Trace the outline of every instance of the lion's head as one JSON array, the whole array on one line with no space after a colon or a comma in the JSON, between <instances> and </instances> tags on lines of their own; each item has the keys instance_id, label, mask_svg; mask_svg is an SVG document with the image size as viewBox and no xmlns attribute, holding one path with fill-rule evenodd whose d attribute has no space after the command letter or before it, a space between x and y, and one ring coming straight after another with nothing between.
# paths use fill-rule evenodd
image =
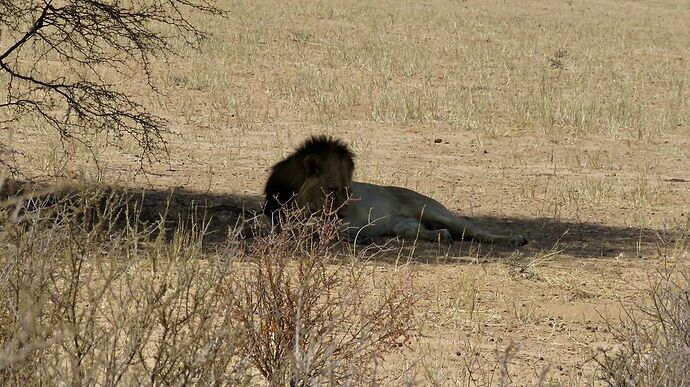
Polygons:
<instances>
[{"instance_id":1,"label":"lion's head","mask_svg":"<svg viewBox=\"0 0 690 387\"><path fill-rule=\"evenodd\" d=\"M323 209L326 204L334 209L340 208L347 199L347 193L352 181L352 176L354 169L354 155L343 141L326 136L312 136L285 159L275 164L270 175L265 187L265 214L270 218L274 217L276 212L287 206L296 205L301 208L307 208L315 212Z\"/></svg>"}]
</instances>

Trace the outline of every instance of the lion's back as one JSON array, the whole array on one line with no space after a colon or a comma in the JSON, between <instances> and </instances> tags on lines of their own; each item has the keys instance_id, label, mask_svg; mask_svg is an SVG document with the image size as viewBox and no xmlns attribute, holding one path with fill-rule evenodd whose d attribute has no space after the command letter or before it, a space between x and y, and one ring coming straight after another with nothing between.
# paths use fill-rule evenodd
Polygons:
<instances>
[{"instance_id":1,"label":"lion's back","mask_svg":"<svg viewBox=\"0 0 690 387\"><path fill-rule=\"evenodd\" d=\"M383 219L394 219L398 217L406 217L419 218L424 208L443 206L435 200L409 189L395 186L384 186L373 184L357 182L352 182L352 198L348 205L347 213L347 217L352 226L356 226L361 227L370 223L375 220L380 223Z\"/></svg>"}]
</instances>

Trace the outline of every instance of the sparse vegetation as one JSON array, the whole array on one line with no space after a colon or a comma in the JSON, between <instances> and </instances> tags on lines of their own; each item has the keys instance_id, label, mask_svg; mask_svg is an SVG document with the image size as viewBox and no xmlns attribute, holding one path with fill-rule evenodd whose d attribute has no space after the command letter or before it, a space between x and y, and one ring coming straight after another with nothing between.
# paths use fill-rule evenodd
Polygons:
<instances>
[{"instance_id":1,"label":"sparse vegetation","mask_svg":"<svg viewBox=\"0 0 690 387\"><path fill-rule=\"evenodd\" d=\"M690 272L685 268L678 268L675 263L652 277L643 301L633 307L626 307L621 321L609 321L608 325L615 339L615 345L609 348L602 348L596 359L600 369L599 374L601 381L610 386L682 386L690 384L690 377L687 371L690 366Z\"/></svg>"},{"instance_id":2,"label":"sparse vegetation","mask_svg":"<svg viewBox=\"0 0 690 387\"><path fill-rule=\"evenodd\" d=\"M140 72L154 91L156 78L152 72L151 63L158 58L165 60L178 53L172 48L175 37L195 48L206 34L189 20L192 12L220 15L222 11L206 1L185 0L114 3L95 0L58 2L37 0L1 0L0 8L0 79L7 82L6 96L0 103L0 121L14 125L34 123L58 136L61 141L70 143L59 150L62 155L69 154L75 145L83 146L82 151L91 153L93 162L100 162L98 147L121 146L123 136L136 143L141 162L159 160L166 151L166 136L169 132L164 119L151 113L130 95L118 90L117 83ZM16 150L7 147L0 155L0 164L19 169L18 165L9 163L6 154ZM114 72L116 76L110 77L108 71Z\"/></svg>"},{"instance_id":3,"label":"sparse vegetation","mask_svg":"<svg viewBox=\"0 0 690 387\"><path fill-rule=\"evenodd\" d=\"M33 197L13 205L22 207L23 218L5 217L2 222L1 279L0 286L3 296L0 311L2 349L0 353L0 376L2 383L14 385L63 383L75 385L94 385L196 383L202 380L216 383L249 380L247 371L241 364L242 355L238 350L242 337L227 312L228 301L221 289L230 286L227 270L212 262L199 259L202 233L180 227L170 241L152 237L151 229L140 228L136 222L117 219L128 215L116 197L103 197L101 191L84 192L79 198L55 204L41 197ZM94 213L93 203L107 199L102 212Z\"/></svg>"},{"instance_id":4,"label":"sparse vegetation","mask_svg":"<svg viewBox=\"0 0 690 387\"><path fill-rule=\"evenodd\" d=\"M687 383L677 371L684 370L682 321L688 264L687 239L690 232L688 141L690 105L688 2L555 2L546 0L461 2L445 0L416 1L221 1L212 4L227 11L226 19L193 10L186 20L212 34L196 48L174 38L168 48L182 56L154 57L147 64L158 90L150 90L148 77L135 71L125 78L112 68L98 67L103 79L168 123L169 163L149 165L148 174L139 173L142 153L136 138L117 138L118 152L111 151L112 136L88 135L91 151L25 115L0 115L0 153L28 178L52 183L56 177L70 176L83 188L95 181L119 184L148 199L125 200L93 192L91 202L82 194L61 202L55 191L48 204L30 193L2 203L11 205L0 224L0 319L2 384L63 380L68 384L167 384L310 384L322 382L394 385L568 385ZM476 243L434 244L417 241L373 240L377 244L352 246L334 239L332 224L309 223L320 238L305 238L298 224L292 234L267 235L240 227L258 207L268 168L311 134L332 134L348 142L356 154L355 180L403 186L433 197L492 231L525 230L530 243L519 251ZM10 64L29 69L42 47L25 46ZM57 79L71 75L53 60L36 69ZM95 202L131 206L128 212L93 212ZM1 32L0 52L8 51L16 35ZM0 83L13 86L6 71L0 71ZM358 327L369 333L353 342Z\"/></svg>"},{"instance_id":5,"label":"sparse vegetation","mask_svg":"<svg viewBox=\"0 0 690 387\"><path fill-rule=\"evenodd\" d=\"M231 244L219 254L209 255L203 251L204 219L181 223L170 234L164 222L147 226L138 220L139 209L126 207L118 196L93 189L59 201L37 196L10 205L22 210L4 212L0 269L0 290L4 296L0 308L0 381L8 385L65 383L75 385L164 384L191 384L252 385L263 380L271 385L370 382L378 379L374 365L382 355L409 342L415 335L412 316L414 297L395 280L381 280L376 287L368 286L372 273L364 257L337 256L334 246L336 225L314 218L244 245ZM92 204L106 202L101 209Z\"/></svg>"},{"instance_id":6,"label":"sparse vegetation","mask_svg":"<svg viewBox=\"0 0 690 387\"><path fill-rule=\"evenodd\" d=\"M239 329L247 336L244 349L252 365L273 385L312 385L369 384L381 377L372 366L378 362L383 354L408 343L415 335L412 316L415 298L403 285L403 281L379 278L375 287L370 284L375 275L365 262L372 257L365 255L350 257L336 254L333 243L338 237L338 227L335 219L326 222L312 217L305 221L283 223L283 232L255 240L249 255L257 260L244 270L233 292L231 312Z\"/></svg>"}]
</instances>

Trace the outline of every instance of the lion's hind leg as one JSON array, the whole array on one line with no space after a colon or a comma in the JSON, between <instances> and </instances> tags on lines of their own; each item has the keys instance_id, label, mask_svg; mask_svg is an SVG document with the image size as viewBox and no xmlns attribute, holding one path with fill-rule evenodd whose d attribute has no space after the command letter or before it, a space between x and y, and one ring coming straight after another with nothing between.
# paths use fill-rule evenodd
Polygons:
<instances>
[{"instance_id":1,"label":"lion's hind leg","mask_svg":"<svg viewBox=\"0 0 690 387\"><path fill-rule=\"evenodd\" d=\"M394 222L392 230L394 234L403 238L414 239L420 239L430 241L439 241L443 243L452 243L452 237L451 232L447 229L437 229L431 230L418 221L412 218L402 217Z\"/></svg>"},{"instance_id":2,"label":"lion's hind leg","mask_svg":"<svg viewBox=\"0 0 690 387\"><path fill-rule=\"evenodd\" d=\"M484 230L474 224L470 221L457 216L441 205L432 205L425 208L421 215L422 223L432 228L443 228L449 230L452 236L463 239L472 238L485 242L496 243L507 243L516 246L522 246L528 243L527 239L523 236L518 234L508 235L491 233Z\"/></svg>"}]
</instances>

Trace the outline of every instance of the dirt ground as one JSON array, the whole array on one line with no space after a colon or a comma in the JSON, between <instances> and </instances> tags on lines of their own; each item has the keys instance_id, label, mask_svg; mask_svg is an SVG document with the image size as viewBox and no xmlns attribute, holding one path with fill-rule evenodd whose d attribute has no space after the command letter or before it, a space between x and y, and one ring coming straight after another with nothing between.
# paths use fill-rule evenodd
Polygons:
<instances>
[{"instance_id":1,"label":"dirt ground","mask_svg":"<svg viewBox=\"0 0 690 387\"><path fill-rule=\"evenodd\" d=\"M690 148L688 138L680 136L657 142L630 140L631 144L622 147L623 140L588 135L557 145L538 136L505 136L477 145L462 132L380 129L366 134L366 140L379 145L365 150L356 146L363 134L337 132L351 143L358 155L358 178L379 183L405 185L438 198L459 215L470 215L482 226L500 232L518 231L528 237L531 243L517 250L503 246L483 246L461 240L448 247L426 242L394 242L371 262L386 274L409 276L410 285L419 296L418 315L421 333L410 345L388 356L380 368L383 375L394 375L389 385L413 382L423 385L454 385L468 382L493 385L504 379L516 385L534 385L539 379L561 385L590 384L595 378L597 348L612 348L606 320L615 323L632 304L642 302L644 293L656 272L679 261L687 266L687 224L690 183L680 165L687 165ZM255 144L241 150L257 158L234 160L231 169L214 171L212 178L196 172L193 166L169 172L152 180L166 188L166 180L182 179L181 189L187 190L179 204L209 202L216 234L223 236L241 207L257 209L263 182L275 151ZM572 199L566 195L596 195L588 180L599 174L604 184L619 185L621 190L633 190L639 179L640 160L654 161L654 176L644 183L652 186L648 195L657 195L650 205L638 208L614 194L598 203L589 197ZM578 152L605 152L615 166L615 171L572 171L567 160ZM268 130L262 134L240 136L248 145L277 134ZM313 131L290 129L295 144ZM211 186L207 191L197 192L188 187Z\"/></svg>"},{"instance_id":2,"label":"dirt ground","mask_svg":"<svg viewBox=\"0 0 690 387\"><path fill-rule=\"evenodd\" d=\"M456 213L470 216L489 230L522 232L531 242L520 249L458 241L451 246L393 241L391 249L370 262L386 275L406 275L419 300L417 316L421 334L406 346L395 350L378 366L388 385L456 385L533 384L576 385L594 383L596 349L613 346L606 321L615 322L629 306L641 301L651 277L671 263L688 264L687 234L690 229L690 33L679 26L690 19L690 4L663 1L648 5L632 2L532 2L507 7L501 2L432 2L428 4L308 3L261 2L257 5L227 1L230 17L222 21L206 21L214 34L202 53L159 67L167 102L151 102L153 110L171 120L170 162L151 166L149 174L136 173L136 150L109 154L97 170L86 155L75 153L71 174L131 187L143 187L161 199L174 189L181 207L205 202L213 219L211 242L221 244L240 208L257 209L269 168L310 134L329 134L346 140L357 155L355 178L360 181L403 186L434 197ZM36 176L50 176L56 168L50 144L40 143L34 129L13 130L11 141L17 146L36 149L24 160Z\"/></svg>"}]
</instances>

